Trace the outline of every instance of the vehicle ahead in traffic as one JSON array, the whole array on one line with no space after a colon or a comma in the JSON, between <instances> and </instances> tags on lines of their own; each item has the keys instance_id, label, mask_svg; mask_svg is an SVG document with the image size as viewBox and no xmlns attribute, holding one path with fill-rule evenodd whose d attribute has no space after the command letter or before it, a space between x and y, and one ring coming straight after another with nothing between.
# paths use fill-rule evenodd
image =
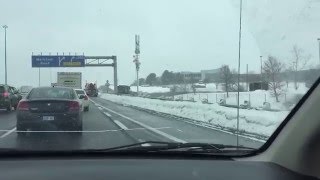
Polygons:
<instances>
[{"instance_id":1,"label":"vehicle ahead in traffic","mask_svg":"<svg viewBox=\"0 0 320 180\"><path fill-rule=\"evenodd\" d=\"M24 97L30 92L33 87L31 86L21 86L20 89L20 94Z\"/></svg>"},{"instance_id":2,"label":"vehicle ahead in traffic","mask_svg":"<svg viewBox=\"0 0 320 180\"><path fill-rule=\"evenodd\" d=\"M78 131L80 134L82 130L82 103L75 92L72 88L60 87L41 87L37 88L33 88L27 96L27 97L19 102L17 109L17 118L16 127L19 135L26 133L27 130L32 130L36 129L47 128L55 130L67 130Z\"/></svg>"},{"instance_id":3,"label":"vehicle ahead in traffic","mask_svg":"<svg viewBox=\"0 0 320 180\"><path fill-rule=\"evenodd\" d=\"M1 85L0 83L0 109L6 109L7 111L11 111L13 106L16 110L16 108L19 102L22 98L22 97L17 89L11 86L5 85Z\"/></svg>"},{"instance_id":4,"label":"vehicle ahead in traffic","mask_svg":"<svg viewBox=\"0 0 320 180\"><path fill-rule=\"evenodd\" d=\"M75 91L77 94L79 98L80 99L81 99L83 107L84 112L85 111L89 111L89 100L88 96L84 90L80 89L75 89Z\"/></svg>"},{"instance_id":5,"label":"vehicle ahead in traffic","mask_svg":"<svg viewBox=\"0 0 320 180\"><path fill-rule=\"evenodd\" d=\"M97 85L94 83L87 83L85 86L85 90L87 95L92 97L96 97L98 96L98 92Z\"/></svg>"}]
</instances>

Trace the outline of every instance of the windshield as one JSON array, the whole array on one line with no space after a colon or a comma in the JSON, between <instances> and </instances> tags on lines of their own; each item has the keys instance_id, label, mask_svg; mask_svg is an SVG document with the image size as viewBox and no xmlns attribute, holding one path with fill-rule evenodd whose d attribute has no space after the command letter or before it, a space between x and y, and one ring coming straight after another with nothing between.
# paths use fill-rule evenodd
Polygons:
<instances>
[{"instance_id":1,"label":"windshield","mask_svg":"<svg viewBox=\"0 0 320 180\"><path fill-rule=\"evenodd\" d=\"M257 1L241 0L208 0L196 1L142 0L136 1L114 0L72 0L64 2L31 0L27 1L10 0L2 2L0 8L0 83L21 90L5 92L0 85L0 148L49 151L56 150L68 151L73 150L97 150L120 147L141 147L145 148L157 146L170 146L170 151L185 151L195 145L201 151L201 142L206 149L216 147L217 153L224 147L241 147L249 149L258 149L266 142L301 99L308 91L320 75L320 3L316 0L261 0ZM180 144L174 145L167 143L178 143L185 144L181 150ZM130 145L140 143L136 146Z\"/></svg>"}]
</instances>

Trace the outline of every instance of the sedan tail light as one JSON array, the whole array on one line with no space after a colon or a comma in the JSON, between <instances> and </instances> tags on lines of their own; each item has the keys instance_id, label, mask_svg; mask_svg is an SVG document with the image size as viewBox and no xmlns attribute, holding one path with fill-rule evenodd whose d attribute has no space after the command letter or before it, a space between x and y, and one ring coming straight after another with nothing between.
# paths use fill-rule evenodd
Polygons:
<instances>
[{"instance_id":1,"label":"sedan tail light","mask_svg":"<svg viewBox=\"0 0 320 180\"><path fill-rule=\"evenodd\" d=\"M29 103L26 101L20 101L17 107L17 110L24 111L28 111L29 109Z\"/></svg>"},{"instance_id":2,"label":"sedan tail light","mask_svg":"<svg viewBox=\"0 0 320 180\"><path fill-rule=\"evenodd\" d=\"M9 97L10 94L7 92L5 92L1 95L3 95L3 97Z\"/></svg>"},{"instance_id":3,"label":"sedan tail light","mask_svg":"<svg viewBox=\"0 0 320 180\"><path fill-rule=\"evenodd\" d=\"M80 103L77 101L70 101L69 104L69 111L79 111L80 109Z\"/></svg>"}]
</instances>

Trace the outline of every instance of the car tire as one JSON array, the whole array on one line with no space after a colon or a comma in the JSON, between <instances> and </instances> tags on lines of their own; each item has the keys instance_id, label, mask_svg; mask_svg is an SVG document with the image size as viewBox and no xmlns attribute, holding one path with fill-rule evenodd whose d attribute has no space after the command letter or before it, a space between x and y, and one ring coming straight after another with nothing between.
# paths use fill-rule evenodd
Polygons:
<instances>
[{"instance_id":1,"label":"car tire","mask_svg":"<svg viewBox=\"0 0 320 180\"><path fill-rule=\"evenodd\" d=\"M17 109L18 104L14 105L14 110L18 110Z\"/></svg>"},{"instance_id":2,"label":"car tire","mask_svg":"<svg viewBox=\"0 0 320 180\"><path fill-rule=\"evenodd\" d=\"M83 128L83 124L81 120L80 122L77 126L77 130L76 128L77 131L81 131L82 134Z\"/></svg>"},{"instance_id":3,"label":"car tire","mask_svg":"<svg viewBox=\"0 0 320 180\"><path fill-rule=\"evenodd\" d=\"M27 128L23 125L21 123L17 123L16 126L16 131L27 131ZM17 132L18 136L25 136L27 132Z\"/></svg>"},{"instance_id":4,"label":"car tire","mask_svg":"<svg viewBox=\"0 0 320 180\"><path fill-rule=\"evenodd\" d=\"M7 110L7 112L13 111L12 110L12 106L11 102L10 102L6 110Z\"/></svg>"},{"instance_id":5,"label":"car tire","mask_svg":"<svg viewBox=\"0 0 320 180\"><path fill-rule=\"evenodd\" d=\"M89 111L89 106L85 107L84 106L84 110L85 112Z\"/></svg>"},{"instance_id":6,"label":"car tire","mask_svg":"<svg viewBox=\"0 0 320 180\"><path fill-rule=\"evenodd\" d=\"M79 131L75 133L78 135L81 135L83 130L83 124L81 119L77 124L76 123L73 129L75 131Z\"/></svg>"}]
</instances>

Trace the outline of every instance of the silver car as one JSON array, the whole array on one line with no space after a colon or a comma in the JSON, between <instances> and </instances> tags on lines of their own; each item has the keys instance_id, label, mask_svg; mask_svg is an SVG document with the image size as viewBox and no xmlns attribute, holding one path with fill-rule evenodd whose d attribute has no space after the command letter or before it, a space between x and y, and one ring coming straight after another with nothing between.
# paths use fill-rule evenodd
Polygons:
<instances>
[{"instance_id":1,"label":"silver car","mask_svg":"<svg viewBox=\"0 0 320 180\"><path fill-rule=\"evenodd\" d=\"M89 98L85 91L81 89L75 89L75 91L77 94L79 98L80 99L81 99L83 106L84 111L89 111L89 103L90 105L89 100Z\"/></svg>"}]
</instances>

